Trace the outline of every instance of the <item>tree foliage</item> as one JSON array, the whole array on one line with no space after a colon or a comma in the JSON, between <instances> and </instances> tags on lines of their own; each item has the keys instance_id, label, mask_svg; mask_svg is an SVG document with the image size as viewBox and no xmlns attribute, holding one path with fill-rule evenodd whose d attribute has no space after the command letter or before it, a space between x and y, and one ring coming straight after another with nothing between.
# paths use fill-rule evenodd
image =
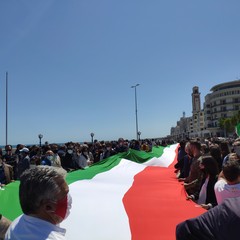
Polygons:
<instances>
[{"instance_id":1,"label":"tree foliage","mask_svg":"<svg viewBox=\"0 0 240 240\"><path fill-rule=\"evenodd\" d=\"M230 133L234 132L235 128L235 127L239 122L240 124L240 111L237 112L239 113L234 114L233 117L227 118L223 118L219 119L219 127L224 130L225 130L226 133Z\"/></svg>"}]
</instances>

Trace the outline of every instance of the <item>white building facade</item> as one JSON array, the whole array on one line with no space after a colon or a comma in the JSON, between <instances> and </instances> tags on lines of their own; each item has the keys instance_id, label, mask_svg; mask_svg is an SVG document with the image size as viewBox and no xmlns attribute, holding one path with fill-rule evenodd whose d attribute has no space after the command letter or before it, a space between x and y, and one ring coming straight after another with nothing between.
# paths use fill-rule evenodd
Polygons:
<instances>
[{"instance_id":1,"label":"white building facade","mask_svg":"<svg viewBox=\"0 0 240 240\"><path fill-rule=\"evenodd\" d=\"M228 82L216 85L210 90L212 93L206 95L205 98L204 108L205 120L205 127L209 132L211 136L224 137L224 132L219 126L219 122L221 118L230 118L234 116L240 109L240 80L236 80L234 81Z\"/></svg>"},{"instance_id":2,"label":"white building facade","mask_svg":"<svg viewBox=\"0 0 240 240\"><path fill-rule=\"evenodd\" d=\"M240 109L240 80L233 81L216 85L210 89L211 92L205 96L205 101L202 110L201 105L199 88L196 86L193 87L192 92L192 117L185 117L185 115L177 122L177 126L171 128L171 135L175 140L188 137L190 138L203 137L205 138L210 137L225 137L224 130L220 129L219 122L221 118L229 118L236 114Z\"/></svg>"}]
</instances>

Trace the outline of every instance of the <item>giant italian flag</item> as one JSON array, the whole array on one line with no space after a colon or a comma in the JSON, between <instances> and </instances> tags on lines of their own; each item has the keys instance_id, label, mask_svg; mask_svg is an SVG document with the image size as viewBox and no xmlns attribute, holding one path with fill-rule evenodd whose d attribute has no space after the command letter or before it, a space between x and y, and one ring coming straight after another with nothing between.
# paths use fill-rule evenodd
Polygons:
<instances>
[{"instance_id":1,"label":"giant italian flag","mask_svg":"<svg viewBox=\"0 0 240 240\"><path fill-rule=\"evenodd\" d=\"M67 229L66 239L71 240L81 239L90 240L160 240L175 240L175 225L188 218L195 217L204 212L202 208L196 207L194 203L186 200L185 192L182 185L178 182L174 173L174 169L173 165L176 160L177 144L166 147L154 147L152 153L147 153L140 151L130 150L126 153L117 154L96 164L85 170L81 170L69 173L66 179L68 183L73 202L70 216L60 225ZM0 191L0 213L12 220L16 217L21 214L21 210L18 198L18 192L19 182L17 181L6 186L5 189Z\"/></svg>"}]
</instances>

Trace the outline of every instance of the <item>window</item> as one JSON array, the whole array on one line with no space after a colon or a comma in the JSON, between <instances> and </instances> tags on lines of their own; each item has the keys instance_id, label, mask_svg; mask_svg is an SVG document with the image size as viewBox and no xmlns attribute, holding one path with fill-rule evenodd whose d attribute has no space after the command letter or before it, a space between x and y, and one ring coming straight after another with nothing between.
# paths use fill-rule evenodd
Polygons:
<instances>
[{"instance_id":1,"label":"window","mask_svg":"<svg viewBox=\"0 0 240 240\"><path fill-rule=\"evenodd\" d=\"M194 94L198 94L198 89L195 89L194 92Z\"/></svg>"}]
</instances>

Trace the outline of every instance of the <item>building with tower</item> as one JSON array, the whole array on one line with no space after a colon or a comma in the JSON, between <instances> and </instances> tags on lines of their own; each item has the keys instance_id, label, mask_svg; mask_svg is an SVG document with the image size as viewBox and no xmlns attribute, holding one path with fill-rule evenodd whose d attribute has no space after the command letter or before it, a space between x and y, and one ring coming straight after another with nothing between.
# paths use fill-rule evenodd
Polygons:
<instances>
[{"instance_id":1,"label":"building with tower","mask_svg":"<svg viewBox=\"0 0 240 240\"><path fill-rule=\"evenodd\" d=\"M178 122L177 120L177 126L171 128L171 135L175 140L182 139L191 138L202 137L206 135L207 133L204 127L204 110L201 109L201 102L199 88L195 85L192 90L192 115L191 117L187 117L185 116L185 112L183 112L183 118L182 116Z\"/></svg>"},{"instance_id":2,"label":"building with tower","mask_svg":"<svg viewBox=\"0 0 240 240\"><path fill-rule=\"evenodd\" d=\"M194 86L192 90L192 115L190 123L190 130L189 137L203 137L206 133L204 127L205 126L204 121L204 110L201 109L201 102L199 88L196 86Z\"/></svg>"},{"instance_id":3,"label":"building with tower","mask_svg":"<svg viewBox=\"0 0 240 240\"><path fill-rule=\"evenodd\" d=\"M199 88L196 86L194 86L192 90L193 91L192 94L192 112L193 114L197 113L201 111L201 104L200 95Z\"/></svg>"},{"instance_id":4,"label":"building with tower","mask_svg":"<svg viewBox=\"0 0 240 240\"><path fill-rule=\"evenodd\" d=\"M230 118L237 114L240 110L240 80L237 80L229 82L223 83L216 85L211 88L211 92L205 96L205 101L202 110L201 107L201 101L199 89L197 86L194 86L192 90L192 117L186 117L184 113L178 122L177 120L177 126L171 128L171 137L177 140L183 137L187 137L191 138L202 137L206 138L209 137L227 137L232 135L227 133L224 129L220 128L220 120L226 118Z\"/></svg>"}]
</instances>

